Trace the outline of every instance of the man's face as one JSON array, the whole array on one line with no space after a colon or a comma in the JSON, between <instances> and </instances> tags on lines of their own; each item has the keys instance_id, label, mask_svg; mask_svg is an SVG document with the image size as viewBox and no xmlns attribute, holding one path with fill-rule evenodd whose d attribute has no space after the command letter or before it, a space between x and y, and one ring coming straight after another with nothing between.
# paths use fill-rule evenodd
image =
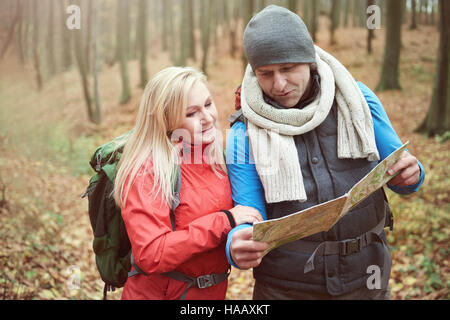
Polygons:
<instances>
[{"instance_id":1,"label":"man's face","mask_svg":"<svg viewBox=\"0 0 450 320\"><path fill-rule=\"evenodd\" d=\"M283 63L263 66L256 69L255 72L257 78L260 86L265 94L282 106L286 108L294 107L300 100L308 86L310 78L310 68L309 64L297 63Z\"/></svg>"}]
</instances>

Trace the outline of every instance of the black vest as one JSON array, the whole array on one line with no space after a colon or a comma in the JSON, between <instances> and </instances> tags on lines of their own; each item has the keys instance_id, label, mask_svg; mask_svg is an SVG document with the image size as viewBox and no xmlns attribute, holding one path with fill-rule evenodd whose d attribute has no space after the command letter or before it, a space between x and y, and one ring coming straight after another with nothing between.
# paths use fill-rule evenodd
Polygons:
<instances>
[{"instance_id":1,"label":"black vest","mask_svg":"<svg viewBox=\"0 0 450 320\"><path fill-rule=\"evenodd\" d=\"M368 267L372 265L378 266L381 270L383 280L382 289L386 288L390 273L391 259L388 247L379 242L372 242L358 252L344 256L339 254L315 256L314 271L304 273L304 265L313 252L306 252L299 249L302 241L316 242L318 246L322 241L338 241L355 238L375 227L381 219L390 218L391 214L383 190L381 189L375 192L347 214L327 232L318 233L303 239L286 244L271 251L263 258L261 263L254 271L255 280L286 290L304 291L339 295L353 291L366 285L367 278L372 274L368 272ZM346 193L375 166L378 162L370 162L366 159L337 159L337 108L335 102L325 121L315 129L305 134L294 136L295 143L298 152L307 198L307 202L289 201L266 204L267 215L268 219L278 218L336 198ZM244 119L236 113L229 121L239 121ZM381 240L386 244L386 238L383 230L380 236Z\"/></svg>"}]
</instances>

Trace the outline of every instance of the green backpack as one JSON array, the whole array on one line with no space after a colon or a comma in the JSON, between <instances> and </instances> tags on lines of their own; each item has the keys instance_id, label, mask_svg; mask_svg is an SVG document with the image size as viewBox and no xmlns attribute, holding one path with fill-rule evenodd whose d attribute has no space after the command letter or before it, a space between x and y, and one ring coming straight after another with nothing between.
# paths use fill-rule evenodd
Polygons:
<instances>
[{"instance_id":1,"label":"green backpack","mask_svg":"<svg viewBox=\"0 0 450 320\"><path fill-rule=\"evenodd\" d=\"M121 156L125 144L132 131L129 131L124 134L105 144L96 149L90 161L90 165L97 172L90 179L86 192L82 195L83 199L87 194L88 198L89 216L94 236L93 245L93 250L95 254L96 264L101 277L105 284L103 294L105 300L107 291L113 291L117 288L123 287L128 277L139 273L143 273L134 262L131 253L131 246L121 214L121 209L116 204L112 195L117 166ZM171 209L171 217L172 229L175 230L175 218L173 213L179 202L179 192L181 185L180 172L177 165L173 187L175 199ZM135 272L129 274L132 264L135 268Z\"/></svg>"}]
</instances>

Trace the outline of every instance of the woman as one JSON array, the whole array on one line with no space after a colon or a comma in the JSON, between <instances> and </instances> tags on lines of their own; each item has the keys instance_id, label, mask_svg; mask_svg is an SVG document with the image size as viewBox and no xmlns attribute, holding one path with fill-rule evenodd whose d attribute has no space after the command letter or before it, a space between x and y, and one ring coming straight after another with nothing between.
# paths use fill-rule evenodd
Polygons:
<instances>
[{"instance_id":1,"label":"woman","mask_svg":"<svg viewBox=\"0 0 450 320\"><path fill-rule=\"evenodd\" d=\"M234 225L263 220L254 208L233 205L218 127L217 111L206 84L206 79L203 74L191 68L170 67L161 71L147 84L141 102L134 130L125 146L116 177L114 194L116 202L120 207L132 247L132 255L137 266L143 272L127 279L121 299L224 299L226 294L228 264L225 251L225 243L227 235ZM181 171L181 189L179 195L180 204L175 210L175 231L171 228L170 205L175 198L172 183L178 167ZM187 278L174 277L164 273L175 271ZM212 281L212 274L223 275ZM206 284L207 288L199 288L199 283Z\"/></svg>"}]
</instances>

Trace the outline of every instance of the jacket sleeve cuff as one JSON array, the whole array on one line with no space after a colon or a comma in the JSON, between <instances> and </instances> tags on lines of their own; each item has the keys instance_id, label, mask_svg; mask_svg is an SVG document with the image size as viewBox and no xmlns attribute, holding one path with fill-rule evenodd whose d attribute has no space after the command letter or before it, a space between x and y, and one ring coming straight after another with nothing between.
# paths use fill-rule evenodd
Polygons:
<instances>
[{"instance_id":1,"label":"jacket sleeve cuff","mask_svg":"<svg viewBox=\"0 0 450 320\"><path fill-rule=\"evenodd\" d=\"M227 242L226 243L226 255L229 263L234 267L240 269L231 258L231 254L230 247L232 238L234 233L239 230L242 229L247 228L253 226L249 224L241 224L232 229L228 234Z\"/></svg>"},{"instance_id":2,"label":"jacket sleeve cuff","mask_svg":"<svg viewBox=\"0 0 450 320\"><path fill-rule=\"evenodd\" d=\"M236 222L233 215L230 211L226 210L221 210L222 213L223 211L226 215L229 221L230 225L232 229L236 227Z\"/></svg>"}]
</instances>

